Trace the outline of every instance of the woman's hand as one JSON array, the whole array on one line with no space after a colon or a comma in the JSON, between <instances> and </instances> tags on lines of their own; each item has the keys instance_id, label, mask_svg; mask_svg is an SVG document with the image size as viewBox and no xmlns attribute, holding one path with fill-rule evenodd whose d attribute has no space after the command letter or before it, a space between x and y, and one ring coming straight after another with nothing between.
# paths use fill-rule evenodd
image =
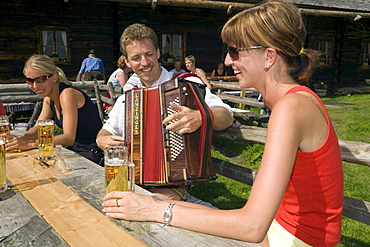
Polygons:
<instances>
[{"instance_id":1,"label":"woman's hand","mask_svg":"<svg viewBox=\"0 0 370 247\"><path fill-rule=\"evenodd\" d=\"M21 136L11 135L4 135L7 139L7 141L5 145L5 150L8 152L16 150L27 150L32 149L37 147L37 140L26 140L21 138Z\"/></svg>"},{"instance_id":2,"label":"woman's hand","mask_svg":"<svg viewBox=\"0 0 370 247\"><path fill-rule=\"evenodd\" d=\"M102 211L108 216L114 218L132 221L162 221L161 217L166 209L168 203L163 201L163 202L158 201L153 198L149 196L141 195L136 193L130 192L113 191L105 195L102 205L104 208Z\"/></svg>"}]
</instances>

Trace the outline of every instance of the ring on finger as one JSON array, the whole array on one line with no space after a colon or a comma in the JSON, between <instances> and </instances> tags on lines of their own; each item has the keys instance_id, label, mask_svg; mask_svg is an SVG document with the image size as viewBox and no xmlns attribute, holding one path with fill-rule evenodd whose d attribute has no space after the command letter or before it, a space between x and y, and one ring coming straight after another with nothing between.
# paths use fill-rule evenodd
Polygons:
<instances>
[{"instance_id":1,"label":"ring on finger","mask_svg":"<svg viewBox=\"0 0 370 247\"><path fill-rule=\"evenodd\" d=\"M118 203L118 199L116 199L115 202L116 207L120 207Z\"/></svg>"}]
</instances>

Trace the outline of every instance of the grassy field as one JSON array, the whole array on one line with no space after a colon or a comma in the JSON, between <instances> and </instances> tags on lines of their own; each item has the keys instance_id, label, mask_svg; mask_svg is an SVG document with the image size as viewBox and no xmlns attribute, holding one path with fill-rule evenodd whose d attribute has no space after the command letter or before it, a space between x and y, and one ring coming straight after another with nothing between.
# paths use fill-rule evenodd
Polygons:
<instances>
[{"instance_id":1,"label":"grassy field","mask_svg":"<svg viewBox=\"0 0 370 247\"><path fill-rule=\"evenodd\" d=\"M353 141L370 143L370 94L364 94L362 95L353 95L323 98L338 135L338 139ZM243 206L248 198L251 187L219 175L219 178L215 181L192 186L190 193L197 197L209 202L221 209L230 209L239 208ZM258 169L263 152L264 145L244 143L237 143L222 139L214 138L212 156L253 169ZM363 200L370 202L370 167L367 166L343 162L345 177L345 196ZM342 238L339 247L361 247L370 246L370 226L347 218L343 217Z\"/></svg>"}]
</instances>

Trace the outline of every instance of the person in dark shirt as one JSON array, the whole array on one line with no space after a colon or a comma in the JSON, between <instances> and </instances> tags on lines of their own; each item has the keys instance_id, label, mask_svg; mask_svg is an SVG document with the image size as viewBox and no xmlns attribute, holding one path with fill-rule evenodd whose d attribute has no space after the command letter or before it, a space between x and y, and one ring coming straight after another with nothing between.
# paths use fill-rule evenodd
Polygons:
<instances>
[{"instance_id":1,"label":"person in dark shirt","mask_svg":"<svg viewBox=\"0 0 370 247\"><path fill-rule=\"evenodd\" d=\"M96 136L102 126L102 122L99 116L97 108L86 94L80 90L70 85L64 73L60 68L56 67L52 59L45 55L33 55L26 61L23 72L26 77L26 80L31 90L44 99L42 110L37 120L54 119L56 125L63 129L63 134L54 137L54 144L66 146L70 149L93 161L98 164L103 165L103 151L95 144ZM6 146L6 150L9 151L17 148L23 150L33 149L38 147L38 131L37 124L22 135L8 135L9 140Z\"/></svg>"}]
</instances>

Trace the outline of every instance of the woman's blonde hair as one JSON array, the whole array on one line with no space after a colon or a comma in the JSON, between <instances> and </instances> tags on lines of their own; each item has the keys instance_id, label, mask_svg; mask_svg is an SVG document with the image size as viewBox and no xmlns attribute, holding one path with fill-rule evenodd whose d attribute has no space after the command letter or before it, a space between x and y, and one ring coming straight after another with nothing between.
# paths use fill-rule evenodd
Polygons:
<instances>
[{"instance_id":1,"label":"woman's blonde hair","mask_svg":"<svg viewBox=\"0 0 370 247\"><path fill-rule=\"evenodd\" d=\"M25 63L25 65L23 71L24 76L26 73L26 69L32 69L39 70L51 75L52 74L59 74L57 83L62 82L63 82L67 84L71 84L67 78L63 70L58 67L56 67L54 62L49 56L45 55L33 54Z\"/></svg>"},{"instance_id":2,"label":"woman's blonde hair","mask_svg":"<svg viewBox=\"0 0 370 247\"><path fill-rule=\"evenodd\" d=\"M290 69L290 74L299 84L308 81L318 64L319 52L309 49L304 49L306 34L305 26L299 10L294 4L281 0L267 0L249 9L242 11L231 18L224 26L221 33L221 37L224 42L240 48L244 47L259 46L274 48L286 61Z\"/></svg>"},{"instance_id":3,"label":"woman's blonde hair","mask_svg":"<svg viewBox=\"0 0 370 247\"><path fill-rule=\"evenodd\" d=\"M185 61L188 60L192 62L194 65L196 62L196 58L192 55L187 55L189 56L185 57Z\"/></svg>"}]
</instances>

